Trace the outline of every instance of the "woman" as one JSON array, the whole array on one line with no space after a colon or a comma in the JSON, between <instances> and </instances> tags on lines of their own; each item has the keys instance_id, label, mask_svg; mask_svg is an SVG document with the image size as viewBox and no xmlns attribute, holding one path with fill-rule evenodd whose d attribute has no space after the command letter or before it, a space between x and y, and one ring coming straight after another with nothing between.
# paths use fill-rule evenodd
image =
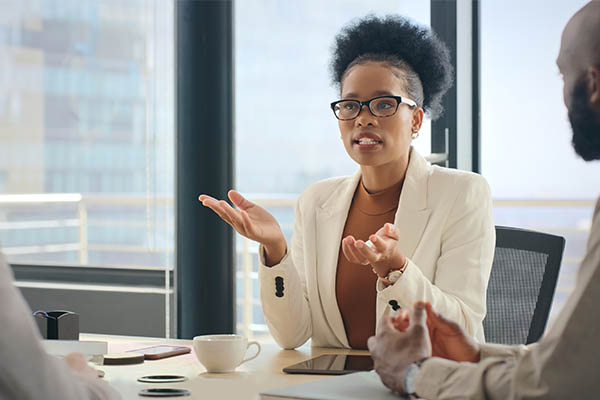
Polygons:
<instances>
[{"instance_id":1,"label":"woman","mask_svg":"<svg viewBox=\"0 0 600 400\"><path fill-rule=\"evenodd\" d=\"M409 307L418 300L428 301L449 318L456 320L468 333L483 341L482 321L486 311L486 290L494 252L495 237L488 184L480 175L429 165L411 146L411 140L417 137L425 111L434 117L441 111L440 99L451 85L451 68L447 49L430 31L399 17L367 17L345 28L337 37L332 62L333 82L338 85L342 99L330 104L339 123L342 142L348 154L361 168L353 176L329 179L312 185L299 198L296 204L294 234L289 248L276 220L265 210L231 190L228 197L237 208L203 194L199 199L244 236L259 242L261 300L264 314L273 337L283 348L296 348L312 337L312 345L364 349L368 337L374 334L378 318L400 307Z\"/></svg>"}]
</instances>

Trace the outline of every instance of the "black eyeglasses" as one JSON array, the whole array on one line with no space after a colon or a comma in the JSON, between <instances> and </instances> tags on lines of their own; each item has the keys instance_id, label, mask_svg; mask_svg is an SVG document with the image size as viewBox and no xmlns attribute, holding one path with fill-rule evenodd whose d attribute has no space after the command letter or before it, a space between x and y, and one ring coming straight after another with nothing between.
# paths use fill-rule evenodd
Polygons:
<instances>
[{"instance_id":1,"label":"black eyeglasses","mask_svg":"<svg viewBox=\"0 0 600 400\"><path fill-rule=\"evenodd\" d=\"M337 119L342 120L351 120L356 118L360 113L363 106L367 106L372 115L379 117L388 117L393 115L397 112L398 108L401 103L407 104L410 108L414 109L418 106L413 100L397 96L378 96L366 101L352 100L339 100L334 102L330 105Z\"/></svg>"}]
</instances>

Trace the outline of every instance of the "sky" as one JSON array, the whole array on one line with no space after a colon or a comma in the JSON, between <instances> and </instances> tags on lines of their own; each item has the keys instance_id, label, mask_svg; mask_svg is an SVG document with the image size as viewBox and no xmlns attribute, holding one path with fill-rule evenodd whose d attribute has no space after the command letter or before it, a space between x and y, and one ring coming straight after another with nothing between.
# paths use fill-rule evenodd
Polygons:
<instances>
[{"instance_id":1,"label":"sky","mask_svg":"<svg viewBox=\"0 0 600 400\"><path fill-rule=\"evenodd\" d=\"M263 0L258 2L240 1L236 3L236 141L237 187L244 192L270 192L299 193L312 183L328 177L351 174L358 167L346 154L340 141L338 127L328 105L339 97L330 81L328 65L334 37L346 23L369 13L380 15L399 13L428 26L430 18L429 1L323 1L282 2L275 0ZM571 135L562 98L562 82L555 64L562 29L572 14L587 2L580 0L526 0L483 0L482 4L481 67L482 174L489 180L493 197L499 199L592 199L600 194L600 163L587 164L576 157L570 144ZM415 145L421 153L429 153L429 130L427 125Z\"/></svg>"}]
</instances>

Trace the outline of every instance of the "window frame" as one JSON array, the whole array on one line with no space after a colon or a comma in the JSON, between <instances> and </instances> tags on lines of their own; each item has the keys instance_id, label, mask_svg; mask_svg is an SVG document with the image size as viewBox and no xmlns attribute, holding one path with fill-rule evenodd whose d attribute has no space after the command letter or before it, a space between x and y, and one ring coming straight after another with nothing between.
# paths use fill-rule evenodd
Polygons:
<instances>
[{"instance_id":1,"label":"window frame","mask_svg":"<svg viewBox=\"0 0 600 400\"><path fill-rule=\"evenodd\" d=\"M131 285L145 284L163 287L167 278L174 290L176 301L171 314L171 336L188 339L201 334L236 332L236 266L234 230L198 202L197 197L202 191L220 198L226 198L227 192L235 184L234 83L234 25L233 14L234 0L223 0L216 2L175 1L175 33L175 146L176 162L175 175L175 267L166 278L165 273L147 269L106 268L102 267L20 264L12 264L17 280L35 277L41 281L89 282ZM447 166L454 168L458 167L457 150L457 101L456 79L457 57L457 0L431 0L431 27L449 47L455 74L455 84L443 99L444 115L432 123L432 153L447 153ZM472 0L472 46L471 101L472 113L470 137L472 141L471 170L478 173L480 169L479 66L479 0Z\"/></svg>"}]
</instances>

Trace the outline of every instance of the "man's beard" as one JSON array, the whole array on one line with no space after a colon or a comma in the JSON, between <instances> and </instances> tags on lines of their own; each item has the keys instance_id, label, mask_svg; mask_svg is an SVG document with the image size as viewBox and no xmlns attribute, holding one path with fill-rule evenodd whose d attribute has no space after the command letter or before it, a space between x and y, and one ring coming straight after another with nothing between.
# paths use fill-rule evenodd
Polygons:
<instances>
[{"instance_id":1,"label":"man's beard","mask_svg":"<svg viewBox=\"0 0 600 400\"><path fill-rule=\"evenodd\" d=\"M582 76L577 82L573 91L570 104L568 108L568 115L573 131L572 143L576 153L586 161L600 160L600 115L595 114L590 105L588 99L589 98L585 80Z\"/></svg>"}]
</instances>

